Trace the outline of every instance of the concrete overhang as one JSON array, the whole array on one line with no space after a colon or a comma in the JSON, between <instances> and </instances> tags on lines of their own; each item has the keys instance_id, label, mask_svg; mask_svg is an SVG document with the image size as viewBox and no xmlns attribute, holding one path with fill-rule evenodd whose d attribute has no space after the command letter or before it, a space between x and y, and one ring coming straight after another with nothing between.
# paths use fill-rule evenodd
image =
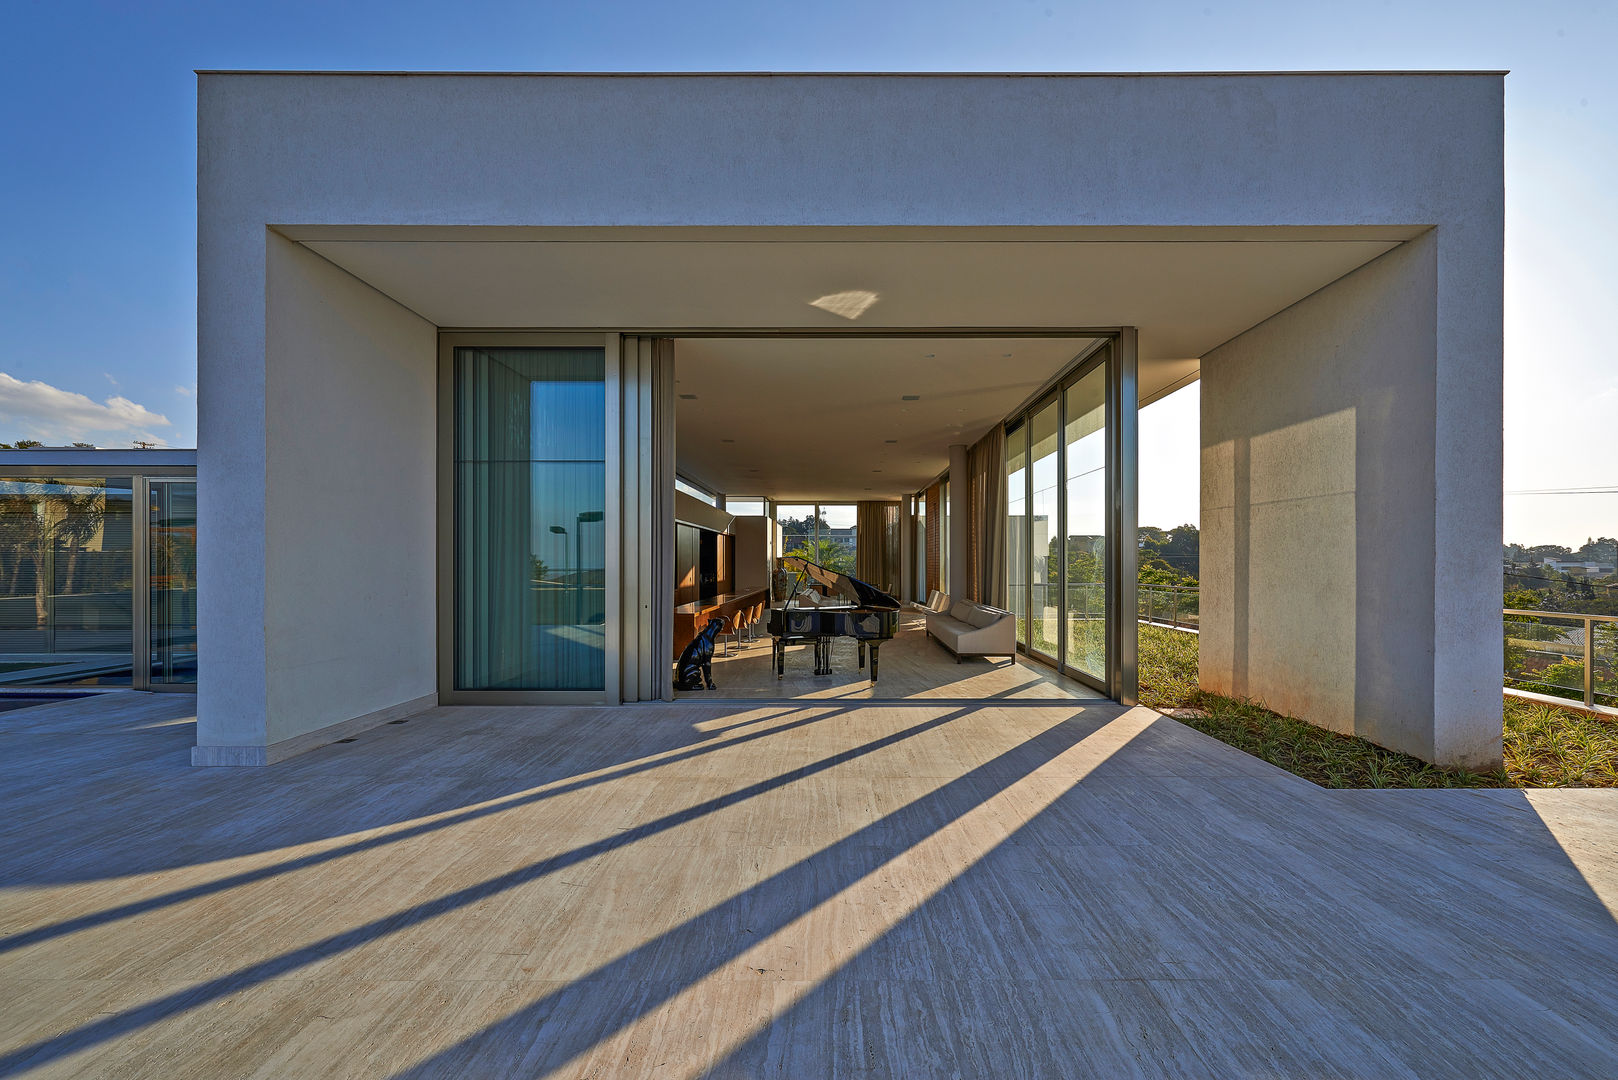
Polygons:
<instances>
[{"instance_id":1,"label":"concrete overhang","mask_svg":"<svg viewBox=\"0 0 1618 1080\"><path fill-rule=\"evenodd\" d=\"M797 403L826 424L822 446L860 437L850 404L886 402L926 381L935 402L946 396L971 408L937 415L918 409L900 439L917 453L893 459L897 476L865 449L855 456L885 470L877 484L867 468L817 496L882 497L937 473L947 443L972 440L1056 373L1082 346L1086 331L1127 325L1139 328L1142 402L1150 402L1197 379L1203 354L1426 230L1426 226L1227 227L660 227L332 226L280 225L275 228L441 328L460 330L618 330L700 336L704 331L860 335L928 330L983 331L999 343L985 358L976 387L959 366L934 378L915 366L931 347L902 362L900 350L870 345L802 368L789 361L810 355L801 347L758 349L758 375L743 389L743 401ZM809 495L813 478L791 474L790 455L751 473L737 470L737 445L756 459L770 443L769 421L751 422L715 386L737 387L738 350L690 342L680 371L702 378L704 405L681 405L681 463L694 475L725 490ZM1013 349L1004 332L1049 332L1068 341ZM806 386L805 371L844 372L849 378L815 380L822 390L836 383L833 396L820 402ZM734 442L699 448L695 433L720 430ZM1020 367L998 361L1013 352Z\"/></svg>"}]
</instances>

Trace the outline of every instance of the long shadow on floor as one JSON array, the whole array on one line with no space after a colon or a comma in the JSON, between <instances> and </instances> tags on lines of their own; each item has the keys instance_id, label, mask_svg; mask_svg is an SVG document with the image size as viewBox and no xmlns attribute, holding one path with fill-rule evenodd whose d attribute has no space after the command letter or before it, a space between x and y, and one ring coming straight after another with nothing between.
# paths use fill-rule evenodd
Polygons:
<instances>
[{"instance_id":1,"label":"long shadow on floor","mask_svg":"<svg viewBox=\"0 0 1618 1080\"><path fill-rule=\"evenodd\" d=\"M965 714L963 709L932 716L874 740L744 787L553 857L544 859L269 959L80 1026L56 1037L20 1048L0 1058L0 1076L28 1069L101 1045L265 981L284 976L399 931L490 898L582 862L625 847L805 777L830 770L949 723ZM998 783L998 773L1027 771L1082 737L1077 726L1061 725L1021 744L986 765L951 782L925 801L947 816L962 811L980 797L981 785ZM811 873L830 882L861 865L863 841L879 833L878 825L872 825L830 850L846 848L853 858L845 865L823 853L811 862ZM901 824L923 835L931 828L914 803L904 810ZM655 942L613 966L626 970L658 950ZM813 895L813 882L797 881L785 895ZM703 918L727 918L732 906ZM890 830L895 823L877 823Z\"/></svg>"},{"instance_id":2,"label":"long shadow on floor","mask_svg":"<svg viewBox=\"0 0 1618 1080\"><path fill-rule=\"evenodd\" d=\"M455 1075L542 1075L558 1069L636 1070L654 1052L672 1075L745 1076L1361 1075L1382 1077L1599 1076L1617 1059L1618 924L1524 798L1469 800L1469 792L1406 801L1406 813L1365 805L1301 784L1238 778L1163 778L1144 786L1126 750L1102 760L1019 826L991 843L961 820L1081 741L1079 725L1062 725L945 786L397 1075L399 1080ZM915 853L950 832L978 857L930 867ZM847 958L823 973L778 966L795 947ZM1173 746L1186 730L1165 719L1155 723ZM853 914L833 941L838 900ZM889 874L902 888L872 883Z\"/></svg>"}]
</instances>

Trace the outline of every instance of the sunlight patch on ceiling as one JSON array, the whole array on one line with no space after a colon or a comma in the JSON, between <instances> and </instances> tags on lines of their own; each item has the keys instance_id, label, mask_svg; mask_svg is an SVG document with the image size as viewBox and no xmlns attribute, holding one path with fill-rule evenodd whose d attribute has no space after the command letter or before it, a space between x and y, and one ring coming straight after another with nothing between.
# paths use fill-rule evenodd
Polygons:
<instances>
[{"instance_id":1,"label":"sunlight patch on ceiling","mask_svg":"<svg viewBox=\"0 0 1618 1080\"><path fill-rule=\"evenodd\" d=\"M879 295L875 292L864 290L850 290L823 296L810 302L810 305L851 321L856 320L878 301Z\"/></svg>"}]
</instances>

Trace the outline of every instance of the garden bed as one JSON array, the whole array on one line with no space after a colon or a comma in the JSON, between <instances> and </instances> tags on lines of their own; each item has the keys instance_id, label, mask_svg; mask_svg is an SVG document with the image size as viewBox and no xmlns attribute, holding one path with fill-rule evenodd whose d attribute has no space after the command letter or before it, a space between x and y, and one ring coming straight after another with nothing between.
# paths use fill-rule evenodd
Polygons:
<instances>
[{"instance_id":1,"label":"garden bed","mask_svg":"<svg viewBox=\"0 0 1618 1080\"><path fill-rule=\"evenodd\" d=\"M1198 635L1144 624L1139 631L1140 702L1172 715L1181 722L1320 785L1337 788L1528 787L1618 787L1618 722L1550 705L1504 697L1504 771L1487 773L1443 769L1352 736L1338 734L1264 708L1261 704L1204 692L1198 688Z\"/></svg>"}]
</instances>

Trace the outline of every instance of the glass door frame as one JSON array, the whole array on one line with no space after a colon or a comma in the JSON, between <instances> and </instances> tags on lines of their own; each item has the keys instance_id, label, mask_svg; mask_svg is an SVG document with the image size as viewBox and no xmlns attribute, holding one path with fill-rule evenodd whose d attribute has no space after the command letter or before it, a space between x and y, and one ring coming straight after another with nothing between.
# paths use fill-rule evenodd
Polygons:
<instances>
[{"instance_id":1,"label":"glass door frame","mask_svg":"<svg viewBox=\"0 0 1618 1080\"><path fill-rule=\"evenodd\" d=\"M437 558L438 700L443 705L599 705L620 703L621 569L623 468L620 459L620 399L617 366L619 333L467 332L441 330L438 336L437 452L438 462L437 506ZM457 689L455 683L455 547L456 509L454 455L455 420L454 359L456 348L477 346L519 348L603 348L605 352L605 505L602 522L605 532L604 608L604 687L599 690L535 690Z\"/></svg>"},{"instance_id":2,"label":"glass door frame","mask_svg":"<svg viewBox=\"0 0 1618 1080\"><path fill-rule=\"evenodd\" d=\"M128 689L153 692L196 693L197 683L162 682L151 679L150 570L150 487L152 482L172 482L197 483L196 465L159 465L95 464L93 455L110 453L106 451L89 451L84 462L56 464L12 464L0 469L10 478L71 480L81 478L129 477L131 482L131 675L129 687L76 687L69 684L40 684L29 689L59 689L72 692L97 692Z\"/></svg>"},{"instance_id":3,"label":"glass door frame","mask_svg":"<svg viewBox=\"0 0 1618 1080\"><path fill-rule=\"evenodd\" d=\"M1011 461L1014 439L1022 439L1024 496L1023 577L1024 640L1017 643L1018 652L1033 661L1053 666L1060 672L1126 705L1136 704L1138 689L1137 631L1138 517L1138 394L1136 333L1132 327L1101 336L1102 340L1005 420L1007 439L1005 461ZM1069 664L1067 612L1068 593L1067 390L1099 369L1106 372L1105 424L1106 484L1105 630L1106 678L1101 680ZM1055 660L1033 648L1033 471L1033 417L1054 404L1057 411L1056 442L1058 564L1054 575L1047 569L1045 589L1056 589L1058 629ZM1008 603L1015 607L1010 597L1010 524L1008 519L1007 573Z\"/></svg>"},{"instance_id":4,"label":"glass door frame","mask_svg":"<svg viewBox=\"0 0 1618 1080\"><path fill-rule=\"evenodd\" d=\"M153 471L135 475L132 482L134 503L137 507L132 548L138 569L133 579L135 585L132 607L135 664L132 685L134 689L155 692L196 692L197 681L185 682L155 679L151 676L154 665L154 645L151 584L153 515L152 510L153 487L165 484L188 483L196 487L195 475L175 475Z\"/></svg>"},{"instance_id":5,"label":"glass door frame","mask_svg":"<svg viewBox=\"0 0 1618 1080\"><path fill-rule=\"evenodd\" d=\"M629 676L619 645L622 626L620 563L625 508L621 505L626 463L620 460L621 374L615 366L621 342L632 336L669 339L729 337L742 338L800 337L827 340L871 338L995 338L1100 339L1113 342L1107 402L1109 469L1109 535L1136 535L1137 430L1136 337L1134 327L1069 327L985 326L981 327L834 328L814 327L631 327L512 331L440 328L438 336L438 628L439 701L444 704L617 704L623 700L622 680ZM453 388L451 382L454 347L467 345L546 346L604 345L607 351L606 544L606 692L454 690L452 669L453 619ZM1135 615L1137 546L1110 544L1109 572L1119 585L1110 591L1109 628L1109 688L1101 691L1124 704L1136 703L1135 634L1118 636L1115 609ZM1002 422L1011 424L1092 358L1099 342ZM653 597L652 622L672 619L672 589L667 597ZM766 497L771 520L777 514L776 500ZM672 674L672 663L661 680L666 690ZM671 477L666 494L671 505L674 486ZM671 515L672 505L652 512Z\"/></svg>"}]
</instances>

